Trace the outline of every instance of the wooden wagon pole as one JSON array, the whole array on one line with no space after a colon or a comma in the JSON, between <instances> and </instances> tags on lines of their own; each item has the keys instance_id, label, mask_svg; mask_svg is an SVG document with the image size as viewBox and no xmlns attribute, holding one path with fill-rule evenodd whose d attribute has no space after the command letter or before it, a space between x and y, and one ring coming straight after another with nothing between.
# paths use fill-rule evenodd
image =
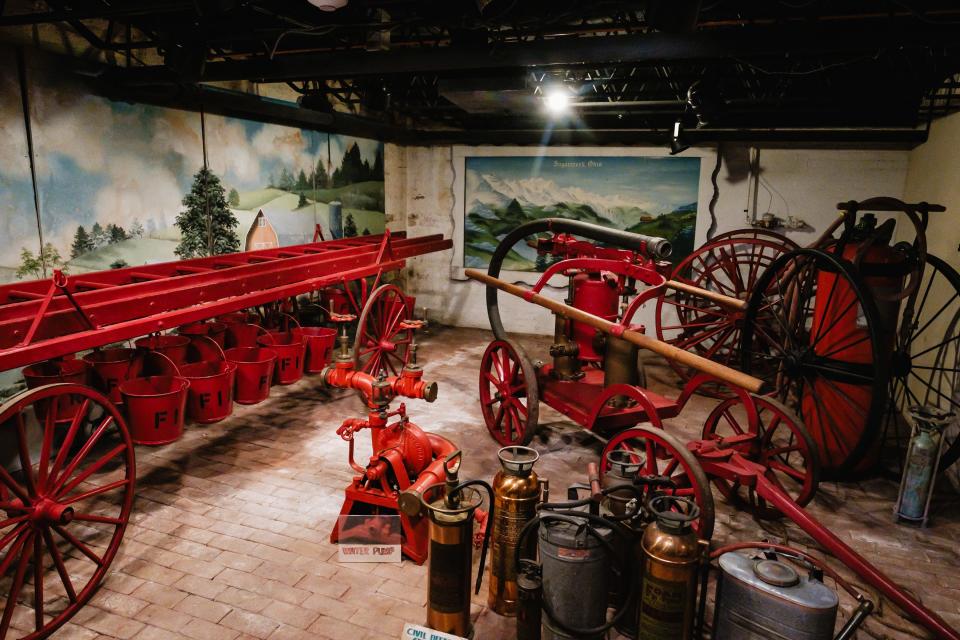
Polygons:
<instances>
[{"instance_id":1,"label":"wooden wagon pole","mask_svg":"<svg viewBox=\"0 0 960 640\"><path fill-rule=\"evenodd\" d=\"M576 308L536 293L524 287L512 284L475 269L465 269L465 276L548 309L561 316L585 324L605 333L619 337L639 347L646 349L689 367L711 375L722 381L736 385L754 393L765 393L770 386L762 380L668 344Z\"/></svg>"},{"instance_id":2,"label":"wooden wagon pole","mask_svg":"<svg viewBox=\"0 0 960 640\"><path fill-rule=\"evenodd\" d=\"M746 301L705 289L676 280L667 280L665 286L670 289L708 300L718 305L738 311L746 311L748 305Z\"/></svg>"}]
</instances>

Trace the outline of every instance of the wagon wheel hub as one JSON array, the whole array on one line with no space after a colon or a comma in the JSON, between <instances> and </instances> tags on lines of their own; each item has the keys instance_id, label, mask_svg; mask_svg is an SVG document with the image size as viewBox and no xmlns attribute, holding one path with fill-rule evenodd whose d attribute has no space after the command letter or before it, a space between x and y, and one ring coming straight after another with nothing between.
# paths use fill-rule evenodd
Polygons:
<instances>
[{"instance_id":1,"label":"wagon wheel hub","mask_svg":"<svg viewBox=\"0 0 960 640\"><path fill-rule=\"evenodd\" d=\"M31 520L36 524L45 526L56 525L65 525L70 523L74 517L74 508L61 504L45 496L34 504L31 511Z\"/></svg>"},{"instance_id":2,"label":"wagon wheel hub","mask_svg":"<svg viewBox=\"0 0 960 640\"><path fill-rule=\"evenodd\" d=\"M783 363L787 374L793 377L801 375L808 360L811 352L808 346L796 349L786 351Z\"/></svg>"},{"instance_id":3,"label":"wagon wheel hub","mask_svg":"<svg viewBox=\"0 0 960 640\"><path fill-rule=\"evenodd\" d=\"M891 371L894 376L898 378L906 378L910 373L912 369L912 357L907 353L899 350L894 352L891 358Z\"/></svg>"}]
</instances>

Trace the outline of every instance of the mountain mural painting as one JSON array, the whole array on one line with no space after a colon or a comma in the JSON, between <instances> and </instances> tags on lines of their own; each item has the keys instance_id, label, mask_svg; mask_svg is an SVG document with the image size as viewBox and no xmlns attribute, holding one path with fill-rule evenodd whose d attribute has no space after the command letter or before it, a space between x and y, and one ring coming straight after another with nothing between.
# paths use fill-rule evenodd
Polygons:
<instances>
[{"instance_id":1,"label":"mountain mural painting","mask_svg":"<svg viewBox=\"0 0 960 640\"><path fill-rule=\"evenodd\" d=\"M686 157L623 156L470 156L465 159L465 184L464 267L486 268L499 240L520 224L547 217L574 219L637 233L668 238L673 244L675 262L692 252L697 211L700 176L700 158ZM520 243L505 257L503 269L516 271L543 271L548 263L531 247Z\"/></svg>"}]
</instances>

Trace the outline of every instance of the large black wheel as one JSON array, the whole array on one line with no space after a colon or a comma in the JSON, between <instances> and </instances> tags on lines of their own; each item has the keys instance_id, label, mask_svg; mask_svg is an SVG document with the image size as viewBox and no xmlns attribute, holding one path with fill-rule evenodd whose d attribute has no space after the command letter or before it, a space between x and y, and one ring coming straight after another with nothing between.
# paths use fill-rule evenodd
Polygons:
<instances>
[{"instance_id":1,"label":"large black wheel","mask_svg":"<svg viewBox=\"0 0 960 640\"><path fill-rule=\"evenodd\" d=\"M883 421L883 429L887 440L894 439L899 444L898 451L902 455L909 432L905 419L909 407L924 404L934 405L960 415L960 273L940 258L928 254L923 274L915 293L904 306L891 362L891 374L889 384L889 399ZM945 470L960 458L960 423L955 423L945 431L946 442L940 465L940 470Z\"/></svg>"},{"instance_id":2,"label":"large black wheel","mask_svg":"<svg viewBox=\"0 0 960 640\"><path fill-rule=\"evenodd\" d=\"M861 471L878 440L881 419L886 406L889 356L892 345L891 331L883 326L869 290L853 265L834 255L814 249L799 249L779 257L758 279L744 319L741 365L744 371L769 377L776 390L775 397L800 416L816 445L825 477L838 477Z\"/></svg>"}]
</instances>

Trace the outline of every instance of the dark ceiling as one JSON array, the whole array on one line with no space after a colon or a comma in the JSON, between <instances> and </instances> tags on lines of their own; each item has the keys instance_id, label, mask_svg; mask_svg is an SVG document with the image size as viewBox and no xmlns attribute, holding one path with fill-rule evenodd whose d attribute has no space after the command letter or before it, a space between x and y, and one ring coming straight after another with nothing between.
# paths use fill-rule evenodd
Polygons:
<instances>
[{"instance_id":1,"label":"dark ceiling","mask_svg":"<svg viewBox=\"0 0 960 640\"><path fill-rule=\"evenodd\" d=\"M101 85L115 97L173 102L216 102L204 83L242 80L289 84L320 123L335 118L389 137L411 141L519 142L608 142L665 141L679 118L693 141L868 142L919 142L930 119L956 109L960 60L960 3L916 0L674 0L573 2L561 0L354 0L335 12L320 11L307 0L197 0L190 2L148 0L49 0L25 14L10 6L0 15L0 26L54 23L68 25L118 63L101 75ZM543 91L561 84L576 100L570 117L550 120L542 107Z\"/></svg>"}]
</instances>

